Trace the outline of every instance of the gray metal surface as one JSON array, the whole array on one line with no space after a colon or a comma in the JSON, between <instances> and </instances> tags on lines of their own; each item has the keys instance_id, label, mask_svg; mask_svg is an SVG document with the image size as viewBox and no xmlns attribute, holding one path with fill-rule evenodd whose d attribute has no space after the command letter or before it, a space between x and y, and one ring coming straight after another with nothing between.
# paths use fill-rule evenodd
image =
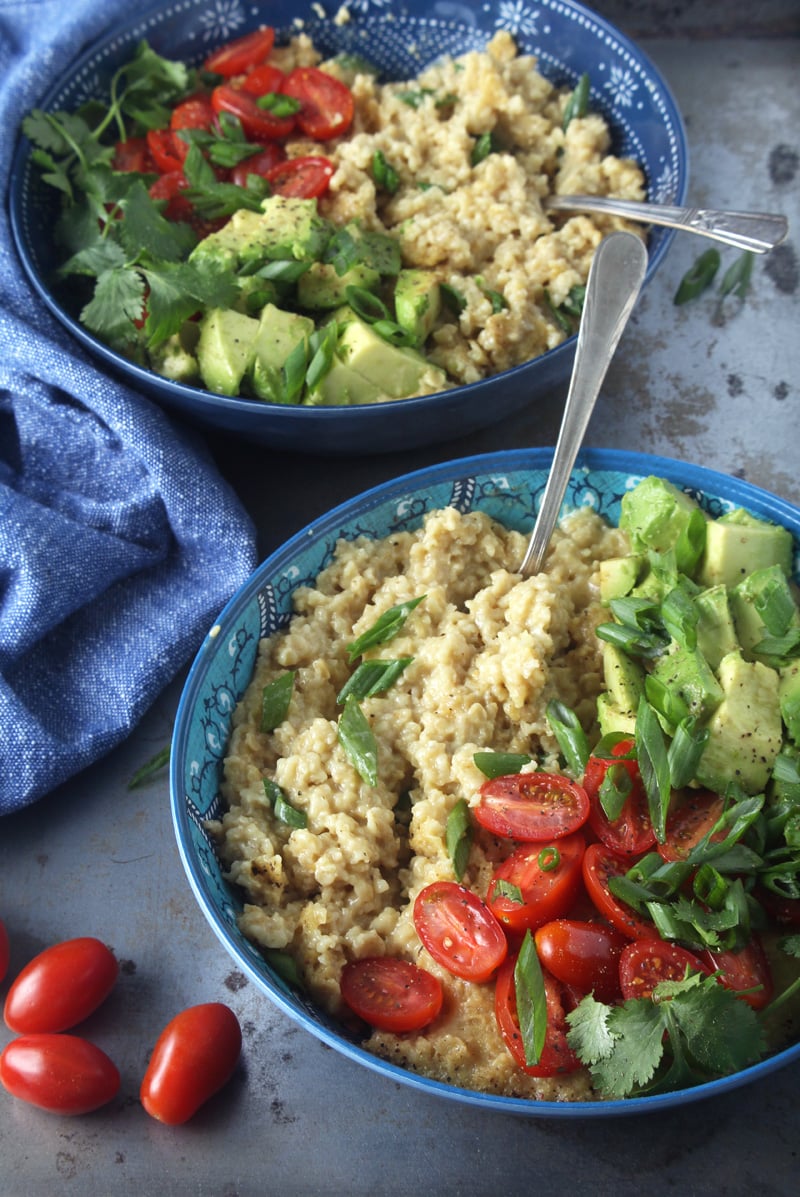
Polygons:
<instances>
[{"instance_id":1,"label":"gray metal surface","mask_svg":"<svg viewBox=\"0 0 800 1197\"><path fill-rule=\"evenodd\" d=\"M0 910L13 935L12 971L50 941L90 933L111 944L123 964L119 985L84 1030L116 1059L123 1076L120 1098L100 1113L73 1120L46 1115L0 1094L0 1194L4 1197L37 1197L41 1194L248 1197L268 1195L594 1193L787 1194L796 1192L800 1067L795 1066L711 1104L700 1103L643 1118L579 1122L508 1118L438 1100L384 1080L318 1043L258 996L235 969L193 902L173 838L165 778L130 794L125 787L133 771L168 741L180 691L178 678L123 747L39 803L0 824ZM800 504L800 356L797 241L800 224L798 45L797 39L713 40L674 36L640 40L673 86L687 123L692 156L692 204L784 211L791 221L789 242L757 263L748 300L717 318L713 296L676 309L671 298L682 275L703 247L695 236L678 239L656 281L646 289L622 340L586 437L588 444L656 452L737 474ZM257 520L262 555L333 504L383 479L421 465L486 449L555 443L564 396L562 391L499 428L417 453L346 461L281 456L227 439L213 442L214 454ZM146 1116L137 1102L138 1084L158 1030L179 1008L204 1000L226 1000L245 1027L242 1065L231 1085L184 1128L167 1129ZM641 20L645 5L622 5Z\"/></svg>"}]
</instances>

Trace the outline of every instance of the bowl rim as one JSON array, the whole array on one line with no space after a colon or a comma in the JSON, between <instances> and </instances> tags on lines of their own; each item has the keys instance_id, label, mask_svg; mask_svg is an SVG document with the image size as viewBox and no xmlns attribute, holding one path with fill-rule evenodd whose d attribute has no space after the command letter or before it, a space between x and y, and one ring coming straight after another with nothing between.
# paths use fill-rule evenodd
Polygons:
<instances>
[{"instance_id":1,"label":"bowl rim","mask_svg":"<svg viewBox=\"0 0 800 1197\"><path fill-rule=\"evenodd\" d=\"M246 608L276 569L290 561L298 548L340 526L344 517L372 508L418 487L479 473L547 469L552 459L552 447L496 451L453 459L410 471L356 494L309 523L268 555L226 604L212 626L189 669L177 710L171 747L169 777L172 818L181 862L198 904L220 942L260 992L269 998L283 1013L337 1052L389 1079L433 1095L501 1113L547 1118L602 1118L649 1113L719 1095L754 1082L800 1059L800 1041L734 1074L671 1093L621 1099L569 1102L541 1101L482 1093L428 1078L380 1058L314 1020L289 1000L286 990L272 976L266 962L262 972L241 953L231 939L221 916L204 891L202 869L188 848L189 824L182 775L191 712L202 682L206 662L213 653L215 644L224 642L224 628ZM800 542L800 508L754 484L710 468L684 463L674 458L620 449L585 448L579 454L572 474L584 471L627 473L638 477L654 474L694 491L727 500L790 528L795 539L795 563Z\"/></svg>"},{"instance_id":2,"label":"bowl rim","mask_svg":"<svg viewBox=\"0 0 800 1197\"><path fill-rule=\"evenodd\" d=\"M19 128L12 162L9 187L9 216L13 245L29 282L52 315L85 348L132 384L146 391L153 387L185 410L191 403L200 421L221 410L232 420L264 411L266 418L280 416L289 429L338 421L339 425L383 420L388 405L386 401L346 407L288 405L238 396L225 396L161 376L114 351L79 322L53 295L30 250L25 227L24 184L30 164L32 146ZM606 18L578 0L540 0L551 12L575 11L603 31L607 37L645 68L653 92L657 90L674 132L677 160L682 168L672 203L684 205L690 177L690 159L685 123L669 83L647 52L632 38ZM511 387L541 362L543 371L556 366L564 356L573 355L577 341L577 331L558 345L529 360L491 376L430 395L393 400L390 405L412 419L419 408L429 408L432 401L451 399L454 392L466 398L501 379ZM133 30L167 7L162 0L156 0L135 16L116 22L84 48L52 82L35 106L48 110L69 78L83 70L101 51L123 38L130 38ZM655 229L660 238L653 254L649 250L644 286L649 284L678 234L674 229ZM397 13L380 10L370 14L373 18L407 19L410 15L403 4ZM463 24L458 10L450 22ZM258 10L269 8L263 0L259 0Z\"/></svg>"}]
</instances>

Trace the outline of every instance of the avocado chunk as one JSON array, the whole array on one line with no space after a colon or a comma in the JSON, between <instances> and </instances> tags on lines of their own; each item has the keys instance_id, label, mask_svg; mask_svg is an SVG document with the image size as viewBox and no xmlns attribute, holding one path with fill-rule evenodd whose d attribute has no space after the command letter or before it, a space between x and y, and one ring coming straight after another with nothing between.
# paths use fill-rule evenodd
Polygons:
<instances>
[{"instance_id":1,"label":"avocado chunk","mask_svg":"<svg viewBox=\"0 0 800 1197\"><path fill-rule=\"evenodd\" d=\"M273 195L263 200L261 213L245 209L237 210L222 228L202 239L192 250L189 259L192 263L221 269L255 271L269 260L318 260L323 254L332 233L331 224L318 215L316 201Z\"/></svg>"},{"instance_id":2,"label":"avocado chunk","mask_svg":"<svg viewBox=\"0 0 800 1197\"><path fill-rule=\"evenodd\" d=\"M290 354L301 344L305 345L307 357L309 339L314 330L314 323L310 318L284 310L270 303L262 310L256 335L253 344L251 361L249 367L252 390L258 397L269 401L282 403L299 401L300 395L292 397L286 395L282 377L282 370Z\"/></svg>"},{"instance_id":3,"label":"avocado chunk","mask_svg":"<svg viewBox=\"0 0 800 1197\"><path fill-rule=\"evenodd\" d=\"M259 328L259 320L231 309L212 309L202 318L197 349L197 360L204 385L211 391L230 396L238 395L241 383L252 359L254 344Z\"/></svg>"},{"instance_id":4,"label":"avocado chunk","mask_svg":"<svg viewBox=\"0 0 800 1197\"><path fill-rule=\"evenodd\" d=\"M781 714L788 735L795 744L800 748L800 661L796 660L779 670L779 702Z\"/></svg>"},{"instance_id":5,"label":"avocado chunk","mask_svg":"<svg viewBox=\"0 0 800 1197\"><path fill-rule=\"evenodd\" d=\"M394 399L434 393L447 388L446 374L412 349L392 345L361 320L355 319L342 328L337 352L341 361L379 388L381 399Z\"/></svg>"},{"instance_id":6,"label":"avocado chunk","mask_svg":"<svg viewBox=\"0 0 800 1197\"><path fill-rule=\"evenodd\" d=\"M597 700L597 714L600 731L602 736L617 734L634 737L636 728L636 714L628 710L623 710L614 704L607 693L601 693Z\"/></svg>"},{"instance_id":7,"label":"avocado chunk","mask_svg":"<svg viewBox=\"0 0 800 1197\"><path fill-rule=\"evenodd\" d=\"M635 716L645 685L645 671L642 665L611 642L602 641L602 656L605 686L612 704L621 711Z\"/></svg>"},{"instance_id":8,"label":"avocado chunk","mask_svg":"<svg viewBox=\"0 0 800 1197\"><path fill-rule=\"evenodd\" d=\"M720 583L733 588L749 574L772 565L778 565L787 577L791 574L792 536L790 530L752 516L741 508L721 516L708 524L705 549L699 568L698 579L705 587Z\"/></svg>"},{"instance_id":9,"label":"avocado chunk","mask_svg":"<svg viewBox=\"0 0 800 1197\"><path fill-rule=\"evenodd\" d=\"M671 697L679 699L686 709L686 713L694 716L699 720L705 720L723 701L723 689L704 657L697 648L691 649L673 642L671 649L657 661L650 676L658 687L662 686Z\"/></svg>"},{"instance_id":10,"label":"avocado chunk","mask_svg":"<svg viewBox=\"0 0 800 1197\"><path fill-rule=\"evenodd\" d=\"M633 552L645 552L650 549L660 552L664 552L677 546L681 537L686 534L691 520L694 524L705 519L698 505L693 499L666 480L649 475L640 481L634 488L624 494L621 501L620 528L628 533ZM683 564L683 572L690 572Z\"/></svg>"},{"instance_id":11,"label":"avocado chunk","mask_svg":"<svg viewBox=\"0 0 800 1197\"><path fill-rule=\"evenodd\" d=\"M645 559L642 555L629 555L624 557L615 557L601 561L599 567L599 584L601 601L605 606L614 599L623 597L630 593L637 584Z\"/></svg>"},{"instance_id":12,"label":"avocado chunk","mask_svg":"<svg viewBox=\"0 0 800 1197\"><path fill-rule=\"evenodd\" d=\"M694 601L698 616L696 631L697 635L697 647L712 669L716 670L724 656L739 647L729 601L727 588L721 584L701 591L695 595Z\"/></svg>"},{"instance_id":13,"label":"avocado chunk","mask_svg":"<svg viewBox=\"0 0 800 1197\"><path fill-rule=\"evenodd\" d=\"M720 663L718 675L724 697L707 723L709 738L698 766L697 781L711 790L724 794L728 782L734 778L750 796L763 792L768 782L781 745L782 727L778 690L778 673L761 662L747 662L738 650L726 655Z\"/></svg>"},{"instance_id":14,"label":"avocado chunk","mask_svg":"<svg viewBox=\"0 0 800 1197\"><path fill-rule=\"evenodd\" d=\"M297 299L300 307L312 310L332 310L345 303L347 287L354 286L371 291L376 288L380 280L380 276L374 268L363 264L356 264L340 276L332 264L321 262L313 262L305 273L297 281Z\"/></svg>"},{"instance_id":15,"label":"avocado chunk","mask_svg":"<svg viewBox=\"0 0 800 1197\"><path fill-rule=\"evenodd\" d=\"M384 396L377 385L343 362L335 357L330 368L312 389L306 393L304 404L310 406L326 405L331 406L361 405L380 401Z\"/></svg>"},{"instance_id":16,"label":"avocado chunk","mask_svg":"<svg viewBox=\"0 0 800 1197\"><path fill-rule=\"evenodd\" d=\"M394 296L396 322L410 335L416 347L422 346L432 330L441 310L441 294L439 281L431 271L410 268L402 270L398 273Z\"/></svg>"},{"instance_id":17,"label":"avocado chunk","mask_svg":"<svg viewBox=\"0 0 800 1197\"><path fill-rule=\"evenodd\" d=\"M729 592L738 641L746 658L758 657L758 643L768 636L785 634L792 628L800 627L800 615L785 574L780 565L772 565L749 574ZM765 622L764 614L768 611L773 613L767 617L771 623ZM779 621L771 627L773 620Z\"/></svg>"}]
</instances>

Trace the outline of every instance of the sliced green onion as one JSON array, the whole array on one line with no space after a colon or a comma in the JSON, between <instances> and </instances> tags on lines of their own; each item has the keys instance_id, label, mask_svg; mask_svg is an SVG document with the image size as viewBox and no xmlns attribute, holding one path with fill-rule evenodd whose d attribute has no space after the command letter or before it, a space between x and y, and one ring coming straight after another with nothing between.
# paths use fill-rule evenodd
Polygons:
<instances>
[{"instance_id":1,"label":"sliced green onion","mask_svg":"<svg viewBox=\"0 0 800 1197\"><path fill-rule=\"evenodd\" d=\"M480 772L490 779L502 776L514 775L520 773L525 765L530 764L533 758L526 754L517 754L486 751L482 751L473 754L473 762Z\"/></svg>"},{"instance_id":2,"label":"sliced green onion","mask_svg":"<svg viewBox=\"0 0 800 1197\"><path fill-rule=\"evenodd\" d=\"M280 93L268 92L256 98L256 106L260 109L266 111L279 118L286 117L296 114L302 108L299 99Z\"/></svg>"},{"instance_id":3,"label":"sliced green onion","mask_svg":"<svg viewBox=\"0 0 800 1197\"><path fill-rule=\"evenodd\" d=\"M622 763L616 762L609 766L601 783L598 793L600 804L608 820L613 823L619 818L630 795L633 784L629 773Z\"/></svg>"},{"instance_id":4,"label":"sliced green onion","mask_svg":"<svg viewBox=\"0 0 800 1197\"><path fill-rule=\"evenodd\" d=\"M719 289L720 296L724 297L732 293L738 298L744 299L750 283L754 261L754 255L752 251L744 251L730 266L723 277Z\"/></svg>"},{"instance_id":5,"label":"sliced green onion","mask_svg":"<svg viewBox=\"0 0 800 1197\"><path fill-rule=\"evenodd\" d=\"M171 750L169 744L161 749L134 773L130 779L127 788L130 790L138 788L169 763Z\"/></svg>"},{"instance_id":6,"label":"sliced green onion","mask_svg":"<svg viewBox=\"0 0 800 1197\"><path fill-rule=\"evenodd\" d=\"M707 534L707 520L700 508L693 510L688 520L682 529L675 545L676 567L683 574L691 576L703 553L705 546Z\"/></svg>"},{"instance_id":7,"label":"sliced green onion","mask_svg":"<svg viewBox=\"0 0 800 1197\"><path fill-rule=\"evenodd\" d=\"M492 132L485 132L476 139L471 152L470 161L473 167L478 165L494 152L496 151L494 136Z\"/></svg>"},{"instance_id":8,"label":"sliced green onion","mask_svg":"<svg viewBox=\"0 0 800 1197\"><path fill-rule=\"evenodd\" d=\"M459 315L467 306L467 302L465 296L458 290L449 284L445 283L440 283L440 290L441 296L445 304L455 315Z\"/></svg>"},{"instance_id":9,"label":"sliced green onion","mask_svg":"<svg viewBox=\"0 0 800 1197\"><path fill-rule=\"evenodd\" d=\"M666 838L666 820L671 794L671 779L664 734L654 710L648 702L642 699L637 709L635 731L636 753L640 772L647 796L651 822L658 842L663 843Z\"/></svg>"},{"instance_id":10,"label":"sliced green onion","mask_svg":"<svg viewBox=\"0 0 800 1197\"><path fill-rule=\"evenodd\" d=\"M661 605L661 617L665 627L674 640L689 650L693 650L697 644L698 610L692 599L681 586L676 586L667 593Z\"/></svg>"},{"instance_id":11,"label":"sliced green onion","mask_svg":"<svg viewBox=\"0 0 800 1197\"><path fill-rule=\"evenodd\" d=\"M504 879L499 879L494 883L493 898L501 897L515 904L520 905L524 905L524 899L520 888L516 885Z\"/></svg>"},{"instance_id":12,"label":"sliced green onion","mask_svg":"<svg viewBox=\"0 0 800 1197\"><path fill-rule=\"evenodd\" d=\"M354 312L367 323L373 323L383 320L390 320L391 316L388 308L378 296L363 287L350 285L345 288L345 299Z\"/></svg>"},{"instance_id":13,"label":"sliced green onion","mask_svg":"<svg viewBox=\"0 0 800 1197\"><path fill-rule=\"evenodd\" d=\"M667 751L671 783L674 789L681 789L690 783L696 775L698 765L709 738L708 728L698 728L695 717L689 716L674 723L675 731Z\"/></svg>"},{"instance_id":14,"label":"sliced green onion","mask_svg":"<svg viewBox=\"0 0 800 1197\"><path fill-rule=\"evenodd\" d=\"M329 371L333 363L339 332L337 321L333 321L322 329L314 331L309 339L311 358L306 375L306 385L311 391Z\"/></svg>"},{"instance_id":15,"label":"sliced green onion","mask_svg":"<svg viewBox=\"0 0 800 1197\"><path fill-rule=\"evenodd\" d=\"M538 866L542 872L548 872L556 870L559 866L561 862L561 857L558 848L554 845L542 848L538 855L537 860Z\"/></svg>"},{"instance_id":16,"label":"sliced green onion","mask_svg":"<svg viewBox=\"0 0 800 1197\"><path fill-rule=\"evenodd\" d=\"M465 872L468 863L472 838L472 827L467 800L462 798L454 806L449 813L446 824L446 845L453 867L456 880L461 881Z\"/></svg>"},{"instance_id":17,"label":"sliced green onion","mask_svg":"<svg viewBox=\"0 0 800 1197\"><path fill-rule=\"evenodd\" d=\"M372 163L372 172L375 185L393 195L399 188L400 180L398 172L389 164L382 150L378 150L373 154Z\"/></svg>"},{"instance_id":18,"label":"sliced green onion","mask_svg":"<svg viewBox=\"0 0 800 1197\"><path fill-rule=\"evenodd\" d=\"M271 732L284 721L287 715L293 691L295 676L295 671L289 670L280 675L263 688L262 697L260 731L265 732Z\"/></svg>"},{"instance_id":19,"label":"sliced green onion","mask_svg":"<svg viewBox=\"0 0 800 1197\"><path fill-rule=\"evenodd\" d=\"M276 818L294 829L303 829L307 827L307 818L306 813L291 805L281 787L270 778L263 778L263 784L265 795L271 805Z\"/></svg>"},{"instance_id":20,"label":"sliced green onion","mask_svg":"<svg viewBox=\"0 0 800 1197\"><path fill-rule=\"evenodd\" d=\"M390 344L400 347L413 347L416 343L414 337L405 329L391 319L378 319L371 325L374 331Z\"/></svg>"},{"instance_id":21,"label":"sliced green onion","mask_svg":"<svg viewBox=\"0 0 800 1197\"><path fill-rule=\"evenodd\" d=\"M367 720L356 698L351 695L345 699L344 709L337 724L338 740L348 758L364 782L374 787L378 784L378 754L377 743Z\"/></svg>"},{"instance_id":22,"label":"sliced green onion","mask_svg":"<svg viewBox=\"0 0 800 1197\"><path fill-rule=\"evenodd\" d=\"M575 779L583 778L590 753L587 737L575 713L559 700L552 700L547 704L546 715L551 729L565 758L568 770Z\"/></svg>"},{"instance_id":23,"label":"sliced green onion","mask_svg":"<svg viewBox=\"0 0 800 1197\"><path fill-rule=\"evenodd\" d=\"M590 86L590 81L588 73L583 73L580 77L576 86L570 96L564 111L562 126L565 131L573 119L584 116L587 112Z\"/></svg>"},{"instance_id":24,"label":"sliced green onion","mask_svg":"<svg viewBox=\"0 0 800 1197\"><path fill-rule=\"evenodd\" d=\"M389 660L373 659L362 661L337 695L337 703L342 705L351 694L359 701L389 689L412 661L412 656Z\"/></svg>"},{"instance_id":25,"label":"sliced green onion","mask_svg":"<svg viewBox=\"0 0 800 1197\"><path fill-rule=\"evenodd\" d=\"M296 961L289 953L282 950L261 948L262 952L269 967L286 983L294 988L303 989L303 981Z\"/></svg>"},{"instance_id":26,"label":"sliced green onion","mask_svg":"<svg viewBox=\"0 0 800 1197\"><path fill-rule=\"evenodd\" d=\"M674 298L675 305L681 305L698 297L711 285L718 270L721 260L719 251L712 247L700 255L681 280Z\"/></svg>"},{"instance_id":27,"label":"sliced green onion","mask_svg":"<svg viewBox=\"0 0 800 1197\"><path fill-rule=\"evenodd\" d=\"M425 595L393 606L385 611L371 626L354 641L347 645L348 654L351 662L367 649L387 642L394 638L402 629L409 615L424 599Z\"/></svg>"},{"instance_id":28,"label":"sliced green onion","mask_svg":"<svg viewBox=\"0 0 800 1197\"><path fill-rule=\"evenodd\" d=\"M526 1063L530 1068L539 1062L545 1045L547 1026L547 1008L543 974L530 930L526 930L514 969L514 979L517 1013Z\"/></svg>"},{"instance_id":29,"label":"sliced green onion","mask_svg":"<svg viewBox=\"0 0 800 1197\"><path fill-rule=\"evenodd\" d=\"M258 269L257 273L261 277L274 281L293 283L310 268L311 260L300 261L292 259L288 260L279 259L267 263Z\"/></svg>"},{"instance_id":30,"label":"sliced green onion","mask_svg":"<svg viewBox=\"0 0 800 1197\"><path fill-rule=\"evenodd\" d=\"M290 352L285 360L281 369L281 374L284 402L292 404L298 401L304 387L308 362L308 344L303 338Z\"/></svg>"}]
</instances>

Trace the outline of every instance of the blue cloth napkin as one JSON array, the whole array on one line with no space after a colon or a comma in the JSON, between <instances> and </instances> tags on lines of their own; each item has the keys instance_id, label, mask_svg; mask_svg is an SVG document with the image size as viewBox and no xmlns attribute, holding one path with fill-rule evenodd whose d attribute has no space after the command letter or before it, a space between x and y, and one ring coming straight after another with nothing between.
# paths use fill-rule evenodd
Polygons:
<instances>
[{"instance_id":1,"label":"blue cloth napkin","mask_svg":"<svg viewBox=\"0 0 800 1197\"><path fill-rule=\"evenodd\" d=\"M156 405L109 376L50 315L28 283L12 245L5 203L0 214L0 814L6 814L40 797L120 743L201 642L215 615L255 566L255 531L231 489L220 477L200 438L179 427ZM19 122L84 47L131 9L128 0L0 0L0 176L5 197Z\"/></svg>"}]
</instances>

